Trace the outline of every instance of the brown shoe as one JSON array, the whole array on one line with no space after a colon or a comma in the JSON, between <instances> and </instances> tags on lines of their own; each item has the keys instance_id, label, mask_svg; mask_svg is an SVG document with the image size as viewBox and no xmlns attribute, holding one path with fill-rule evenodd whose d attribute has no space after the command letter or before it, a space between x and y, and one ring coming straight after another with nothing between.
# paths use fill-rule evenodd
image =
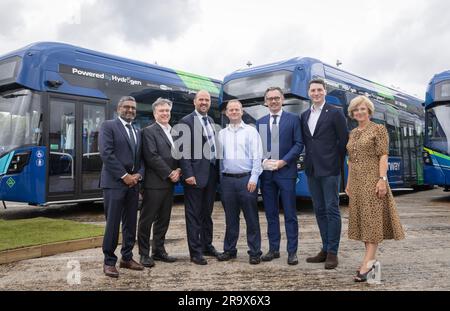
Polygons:
<instances>
[{"instance_id":1,"label":"brown shoe","mask_svg":"<svg viewBox=\"0 0 450 311\"><path fill-rule=\"evenodd\" d=\"M115 266L111 266L104 264L103 269L104 274L109 277L116 278L120 277L119 276L119 273Z\"/></svg>"},{"instance_id":2,"label":"brown shoe","mask_svg":"<svg viewBox=\"0 0 450 311\"><path fill-rule=\"evenodd\" d=\"M337 267L338 265L338 256L332 253L328 253L326 258L325 265L325 269L333 269Z\"/></svg>"},{"instance_id":3,"label":"brown shoe","mask_svg":"<svg viewBox=\"0 0 450 311\"><path fill-rule=\"evenodd\" d=\"M129 261L125 261L122 259L121 258L119 267L122 268L133 270L138 270L136 271L144 270L144 266L138 263L132 259Z\"/></svg>"},{"instance_id":4,"label":"brown shoe","mask_svg":"<svg viewBox=\"0 0 450 311\"><path fill-rule=\"evenodd\" d=\"M306 260L306 262L311 263L318 263L325 262L327 258L327 252L324 252L322 249L316 256L312 257L308 257Z\"/></svg>"}]
</instances>

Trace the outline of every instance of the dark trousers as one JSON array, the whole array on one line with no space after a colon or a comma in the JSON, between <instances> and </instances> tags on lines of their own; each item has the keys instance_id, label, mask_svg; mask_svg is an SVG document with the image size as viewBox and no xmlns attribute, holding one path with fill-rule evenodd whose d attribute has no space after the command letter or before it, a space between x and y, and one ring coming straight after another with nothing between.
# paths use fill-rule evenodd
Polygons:
<instances>
[{"instance_id":1,"label":"dark trousers","mask_svg":"<svg viewBox=\"0 0 450 311\"><path fill-rule=\"evenodd\" d=\"M257 191L250 193L247 188L250 176L239 178L223 176L221 182L221 196L226 218L226 229L224 243L224 251L233 254L237 254L237 249L236 247L239 235L240 215L241 208L242 209L246 223L247 229L247 234L248 254L253 257L257 257L261 256L261 238L259 220L257 205Z\"/></svg>"},{"instance_id":2,"label":"dark trousers","mask_svg":"<svg viewBox=\"0 0 450 311\"><path fill-rule=\"evenodd\" d=\"M106 221L105 233L103 241L103 252L105 257L104 262L107 265L114 266L117 261L117 257L114 253L117 247L119 234L120 224L122 221L122 246L121 251L122 259L126 261L131 260L133 256L132 252L135 242L136 232L137 214L139 194L137 186L132 188L108 189L104 189L104 205Z\"/></svg>"},{"instance_id":3,"label":"dark trousers","mask_svg":"<svg viewBox=\"0 0 450 311\"><path fill-rule=\"evenodd\" d=\"M208 250L208 248L212 247L213 231L212 212L216 193L217 183L217 173L212 165L209 171L209 177L207 185L203 188L193 187L185 185L184 189L185 209L186 226L189 251L191 257L198 257L202 256L203 251Z\"/></svg>"},{"instance_id":4,"label":"dark trousers","mask_svg":"<svg viewBox=\"0 0 450 311\"><path fill-rule=\"evenodd\" d=\"M341 217L339 207L339 184L340 176L312 177L307 176L308 184L312 199L315 213L320 232L323 245L322 251L337 254L340 242L341 226Z\"/></svg>"},{"instance_id":5,"label":"dark trousers","mask_svg":"<svg viewBox=\"0 0 450 311\"><path fill-rule=\"evenodd\" d=\"M279 178L273 177L271 178L266 176L261 179L261 185L263 200L268 226L269 251L279 251L281 235L280 231L279 214L279 201L280 197L284 211L285 227L287 239L287 251L289 254L297 252L298 244L298 223L296 205L295 179Z\"/></svg>"},{"instance_id":6,"label":"dark trousers","mask_svg":"<svg viewBox=\"0 0 450 311\"><path fill-rule=\"evenodd\" d=\"M160 254L166 252L164 246L165 238L169 225L173 201L173 187L165 189L145 189L144 192L143 203L139 219L138 234L139 255L149 255L150 247L150 235L153 226L152 251L153 254Z\"/></svg>"}]
</instances>

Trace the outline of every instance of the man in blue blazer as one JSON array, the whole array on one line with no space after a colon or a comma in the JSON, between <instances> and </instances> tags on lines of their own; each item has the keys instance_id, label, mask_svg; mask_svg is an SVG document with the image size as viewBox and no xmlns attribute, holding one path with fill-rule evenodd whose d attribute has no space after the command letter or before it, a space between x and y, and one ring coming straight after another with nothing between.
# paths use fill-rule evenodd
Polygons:
<instances>
[{"instance_id":1,"label":"man in blue blazer","mask_svg":"<svg viewBox=\"0 0 450 311\"><path fill-rule=\"evenodd\" d=\"M306 150L305 165L305 172L307 176L309 189L311 194L315 213L322 240L322 249L316 256L307 258L307 262L317 263L325 262L325 269L334 269L339 264L337 256L341 231L341 218L339 208L339 186L341 170L346 151L346 146L348 139L348 131L345 117L341 109L325 102L326 91L324 80L314 79L309 82L309 96L312 102L311 108L304 112L301 117L302 131Z\"/></svg>"},{"instance_id":2,"label":"man in blue blazer","mask_svg":"<svg viewBox=\"0 0 450 311\"><path fill-rule=\"evenodd\" d=\"M141 167L141 140L139 132L133 127L132 122L136 115L136 100L130 96L125 96L119 100L117 109L118 115L117 119L105 121L101 127L99 137L99 149L101 158L103 162L100 183L104 193L104 204L106 220L106 225L103 243L104 263L103 270L106 276L117 278L119 273L115 266L117 261L115 253L118 242L120 224L122 220L122 243L120 268L136 270L144 270L143 266L133 260L132 250L134 246L136 233L139 188L138 184L144 174L143 167Z\"/></svg>"},{"instance_id":3,"label":"man in blue blazer","mask_svg":"<svg viewBox=\"0 0 450 311\"><path fill-rule=\"evenodd\" d=\"M191 260L194 263L200 265L206 265L207 261L203 256L212 256L217 257L219 254L212 244L213 236L213 227L212 214L218 180L218 174L217 145L215 127L213 119L207 115L211 105L211 98L209 92L205 90L199 90L194 99L195 110L190 114L181 119L177 127L177 132L184 132L180 138L183 142L182 149L182 155L179 163L182 171L182 178L184 185L185 213L188 243Z\"/></svg>"},{"instance_id":4,"label":"man in blue blazer","mask_svg":"<svg viewBox=\"0 0 450 311\"><path fill-rule=\"evenodd\" d=\"M299 116L282 110L284 96L280 87L269 87L264 94L265 102L271 112L257 121L256 125L263 141L264 149L263 163L264 171L260 177L263 200L268 226L269 251L260 258L264 261L269 261L280 257L279 249L280 245L279 198L281 197L282 206L284 211L286 236L287 240L288 264L293 265L298 264L297 252L298 244L298 223L296 207L296 193L295 189L297 177L297 160L303 148L302 136Z\"/></svg>"}]
</instances>

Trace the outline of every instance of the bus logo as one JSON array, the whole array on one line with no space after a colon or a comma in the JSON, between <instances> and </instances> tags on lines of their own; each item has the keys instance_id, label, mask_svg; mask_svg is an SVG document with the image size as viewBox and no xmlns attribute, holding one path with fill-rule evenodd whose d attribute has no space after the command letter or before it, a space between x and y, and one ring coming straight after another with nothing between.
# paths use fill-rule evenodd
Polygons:
<instances>
[{"instance_id":1,"label":"bus logo","mask_svg":"<svg viewBox=\"0 0 450 311\"><path fill-rule=\"evenodd\" d=\"M37 158L43 158L44 156L43 152L40 150L39 149L36 153Z\"/></svg>"},{"instance_id":2,"label":"bus logo","mask_svg":"<svg viewBox=\"0 0 450 311\"><path fill-rule=\"evenodd\" d=\"M11 176L6 182L6 183L11 189L15 184L16 182L15 181Z\"/></svg>"}]
</instances>

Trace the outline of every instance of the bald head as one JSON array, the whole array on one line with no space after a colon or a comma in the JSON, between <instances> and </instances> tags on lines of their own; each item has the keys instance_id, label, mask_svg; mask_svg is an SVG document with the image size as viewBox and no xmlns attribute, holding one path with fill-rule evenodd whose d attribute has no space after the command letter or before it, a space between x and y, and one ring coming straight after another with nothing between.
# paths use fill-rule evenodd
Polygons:
<instances>
[{"instance_id":1,"label":"bald head","mask_svg":"<svg viewBox=\"0 0 450 311\"><path fill-rule=\"evenodd\" d=\"M211 97L208 91L204 90L199 90L196 94L194 100L194 104L196 111L203 115L207 114L210 108L211 102Z\"/></svg>"}]
</instances>

